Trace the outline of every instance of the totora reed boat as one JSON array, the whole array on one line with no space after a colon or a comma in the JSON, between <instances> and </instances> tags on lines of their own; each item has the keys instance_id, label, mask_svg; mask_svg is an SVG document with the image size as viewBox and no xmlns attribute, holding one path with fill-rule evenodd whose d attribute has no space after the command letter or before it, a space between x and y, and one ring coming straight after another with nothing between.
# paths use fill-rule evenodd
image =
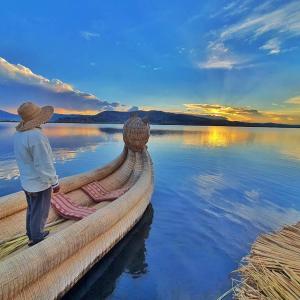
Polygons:
<instances>
[{"instance_id":1,"label":"totora reed boat","mask_svg":"<svg viewBox=\"0 0 300 300\"><path fill-rule=\"evenodd\" d=\"M134 225L139 221L149 204L153 190L153 173L152 162L146 146L150 131L148 122L133 115L125 124L123 135L125 146L123 151L119 157L109 164L101 168L86 173L64 178L60 181L61 187L60 193L52 196L52 204L46 226L50 231L50 235L41 242L31 247L27 246L27 238L25 234L26 200L23 192L14 193L0 198L0 299L58 299L64 294L98 261L127 234Z\"/></svg>"}]
</instances>

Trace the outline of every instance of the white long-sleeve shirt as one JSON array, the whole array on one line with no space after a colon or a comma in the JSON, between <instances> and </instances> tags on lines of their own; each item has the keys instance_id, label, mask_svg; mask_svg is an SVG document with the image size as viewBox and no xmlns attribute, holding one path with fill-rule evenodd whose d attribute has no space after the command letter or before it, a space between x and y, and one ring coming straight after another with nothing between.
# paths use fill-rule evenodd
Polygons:
<instances>
[{"instance_id":1,"label":"white long-sleeve shirt","mask_svg":"<svg viewBox=\"0 0 300 300\"><path fill-rule=\"evenodd\" d=\"M48 139L39 128L36 128L31 130L20 132L16 131L14 138L14 150L18 167L19 167L21 184L24 190L30 192L38 192L47 189L51 186L54 187L58 185L58 177L56 173L52 151Z\"/></svg>"}]
</instances>

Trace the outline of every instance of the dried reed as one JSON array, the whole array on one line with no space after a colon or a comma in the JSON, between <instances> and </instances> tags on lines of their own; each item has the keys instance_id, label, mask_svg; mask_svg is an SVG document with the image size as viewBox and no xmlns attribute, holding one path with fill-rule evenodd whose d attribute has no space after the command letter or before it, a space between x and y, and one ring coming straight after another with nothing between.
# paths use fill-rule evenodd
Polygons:
<instances>
[{"instance_id":1,"label":"dried reed","mask_svg":"<svg viewBox=\"0 0 300 300\"><path fill-rule=\"evenodd\" d=\"M238 271L241 275L243 280L241 284L235 290L235 298L241 300L262 300L266 299L279 300L300 300L300 222L292 226L286 226L278 232L260 236L253 245L250 254L245 258L244 262Z\"/></svg>"},{"instance_id":2,"label":"dried reed","mask_svg":"<svg viewBox=\"0 0 300 300\"><path fill-rule=\"evenodd\" d=\"M28 239L27 235L23 234L21 234L7 240L0 241L0 260L3 258L16 251L24 246L28 243ZM48 225L45 227L50 231L51 231L55 229L59 223L60 223L66 220L62 219L59 220Z\"/></svg>"}]
</instances>

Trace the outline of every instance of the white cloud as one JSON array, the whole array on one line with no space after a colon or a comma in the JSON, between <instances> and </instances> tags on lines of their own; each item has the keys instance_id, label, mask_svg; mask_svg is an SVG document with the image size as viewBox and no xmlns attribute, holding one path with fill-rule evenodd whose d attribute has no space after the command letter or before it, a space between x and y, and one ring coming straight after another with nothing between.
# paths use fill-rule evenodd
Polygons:
<instances>
[{"instance_id":1,"label":"white cloud","mask_svg":"<svg viewBox=\"0 0 300 300\"><path fill-rule=\"evenodd\" d=\"M199 67L205 69L225 69L229 70L234 68L238 68L245 67L246 60L242 58L232 54L229 48L225 47L224 43L220 42L210 42L207 48L207 52L208 52L206 60L198 64Z\"/></svg>"},{"instance_id":2,"label":"white cloud","mask_svg":"<svg viewBox=\"0 0 300 300\"><path fill-rule=\"evenodd\" d=\"M87 40L91 40L91 39L100 37L100 34L95 32L84 31L80 31L80 34L83 38Z\"/></svg>"},{"instance_id":3,"label":"white cloud","mask_svg":"<svg viewBox=\"0 0 300 300\"><path fill-rule=\"evenodd\" d=\"M20 64L12 64L8 62L3 58L0 57L0 76L6 77L19 82L22 83L34 85L42 85L46 88L52 89L54 91L59 92L63 92L74 91L72 86L57 79L50 80L40 75L34 73L28 68Z\"/></svg>"},{"instance_id":4,"label":"white cloud","mask_svg":"<svg viewBox=\"0 0 300 300\"><path fill-rule=\"evenodd\" d=\"M228 69L239 68L247 66L254 56L249 57L238 55L236 51L233 53L233 45L239 44L244 42L248 43L256 41L259 49L265 51L268 55L272 55L294 50L298 47L293 46L287 49L284 46L286 41L300 36L300 1L285 2L283 5L274 8L274 1L268 1L249 9L254 4L247 0L243 1L236 0L229 3L217 14L218 18L224 18L234 16L240 20L211 33L218 36L214 40L209 43L207 49L207 58L204 62L198 63L199 67L208 69L215 68ZM228 45L232 45L230 51ZM261 42L262 38L265 41Z\"/></svg>"},{"instance_id":5,"label":"white cloud","mask_svg":"<svg viewBox=\"0 0 300 300\"><path fill-rule=\"evenodd\" d=\"M236 16L241 14L248 10L250 6L251 0L244 0L240 1L234 1L230 3L229 3L222 9L225 11L225 15L230 17L232 16Z\"/></svg>"},{"instance_id":6,"label":"white cloud","mask_svg":"<svg viewBox=\"0 0 300 300\"><path fill-rule=\"evenodd\" d=\"M244 37L249 38L256 38L264 34L272 32L275 34L285 36L285 38L296 36L300 35L300 1L294 1L284 5L270 12L260 13L255 13L249 16L244 20L228 27L220 33L220 38L223 40L228 40L234 38L240 38Z\"/></svg>"},{"instance_id":7,"label":"white cloud","mask_svg":"<svg viewBox=\"0 0 300 300\"><path fill-rule=\"evenodd\" d=\"M281 51L280 46L281 48L281 43L278 38L273 38L268 41L262 46L259 48L267 51L269 55L275 54L279 54Z\"/></svg>"},{"instance_id":8,"label":"white cloud","mask_svg":"<svg viewBox=\"0 0 300 300\"><path fill-rule=\"evenodd\" d=\"M67 110L75 112L85 111L94 112L105 110L120 110L125 111L130 109L131 107L115 102L109 102L99 99L95 95L77 90L73 86L58 79L49 80L41 75L36 74L26 67L19 64L13 64L0 57L0 91L1 105L11 107L18 106L22 102L29 99L34 101L42 105L50 103L61 110Z\"/></svg>"},{"instance_id":9,"label":"white cloud","mask_svg":"<svg viewBox=\"0 0 300 300\"><path fill-rule=\"evenodd\" d=\"M13 79L20 80L25 79L26 81L30 81L34 83L49 83L49 80L40 75L35 74L28 68L20 64L11 64L5 60L6 59L0 57L0 75L4 74L8 76Z\"/></svg>"},{"instance_id":10,"label":"white cloud","mask_svg":"<svg viewBox=\"0 0 300 300\"><path fill-rule=\"evenodd\" d=\"M199 67L205 69L226 69L230 70L231 69L238 64L237 63L237 62L233 60L227 59L221 59L217 57L210 57L208 60L202 63L199 63Z\"/></svg>"},{"instance_id":11,"label":"white cloud","mask_svg":"<svg viewBox=\"0 0 300 300\"><path fill-rule=\"evenodd\" d=\"M219 18L217 17L229 18L234 16L235 17L240 15L244 13L248 10L250 9L250 5L252 1L253 0L236 0L232 1L226 1L226 5L217 10L212 14L209 16L212 18Z\"/></svg>"},{"instance_id":12,"label":"white cloud","mask_svg":"<svg viewBox=\"0 0 300 300\"><path fill-rule=\"evenodd\" d=\"M292 97L286 100L285 102L291 104L296 104L300 105L300 96L294 96L296 97Z\"/></svg>"}]
</instances>

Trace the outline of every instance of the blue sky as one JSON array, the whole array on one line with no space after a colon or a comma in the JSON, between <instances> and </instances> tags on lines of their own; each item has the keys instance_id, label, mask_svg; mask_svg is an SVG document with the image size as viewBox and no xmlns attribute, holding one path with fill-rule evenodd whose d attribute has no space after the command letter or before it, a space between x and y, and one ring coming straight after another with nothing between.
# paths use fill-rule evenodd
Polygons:
<instances>
[{"instance_id":1,"label":"blue sky","mask_svg":"<svg viewBox=\"0 0 300 300\"><path fill-rule=\"evenodd\" d=\"M163 0L147 1L87 1L8 1L1 4L0 19L0 109L14 110L23 101L30 100L43 104L53 104L59 112L93 113L103 110L124 110L140 108L187 112L203 115L216 115L238 120L300 123L300 1L277 0L269 1L253 0L167 1Z\"/></svg>"}]
</instances>

